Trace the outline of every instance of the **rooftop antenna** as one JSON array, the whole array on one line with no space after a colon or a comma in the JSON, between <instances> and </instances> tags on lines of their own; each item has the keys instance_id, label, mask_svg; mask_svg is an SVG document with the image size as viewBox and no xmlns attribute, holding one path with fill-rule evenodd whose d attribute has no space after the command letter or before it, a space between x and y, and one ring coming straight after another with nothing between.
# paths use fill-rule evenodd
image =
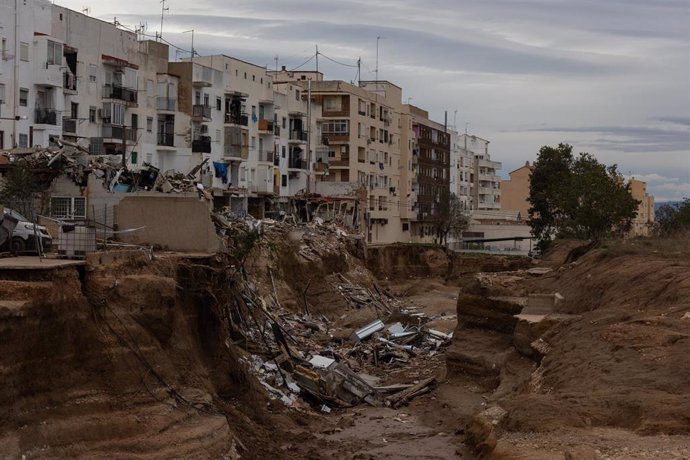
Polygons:
<instances>
[{"instance_id":1,"label":"rooftop antenna","mask_svg":"<svg viewBox=\"0 0 690 460\"><path fill-rule=\"evenodd\" d=\"M377 83L379 80L379 40L385 37L377 36L376 43L376 56L375 79Z\"/></svg>"},{"instance_id":2,"label":"rooftop antenna","mask_svg":"<svg viewBox=\"0 0 690 460\"><path fill-rule=\"evenodd\" d=\"M169 7L165 6L167 0L161 0L162 7L161 16L161 22L159 38L162 40L163 25L164 15L166 11L169 11Z\"/></svg>"},{"instance_id":3,"label":"rooftop antenna","mask_svg":"<svg viewBox=\"0 0 690 460\"><path fill-rule=\"evenodd\" d=\"M279 56L277 53L274 57L275 65L275 69L276 73L278 72L278 68Z\"/></svg>"},{"instance_id":4,"label":"rooftop antenna","mask_svg":"<svg viewBox=\"0 0 690 460\"><path fill-rule=\"evenodd\" d=\"M318 61L319 53L318 48L318 44L316 44L315 47L316 52L315 56L316 60L316 72L317 74L319 70Z\"/></svg>"},{"instance_id":5,"label":"rooftop antenna","mask_svg":"<svg viewBox=\"0 0 690 460\"><path fill-rule=\"evenodd\" d=\"M457 114L458 110L454 110L453 123L453 131L457 132L456 123Z\"/></svg>"},{"instance_id":6,"label":"rooftop antenna","mask_svg":"<svg viewBox=\"0 0 690 460\"><path fill-rule=\"evenodd\" d=\"M465 125L465 132L466 136L468 134L468 130L469 122L466 122Z\"/></svg>"},{"instance_id":7,"label":"rooftop antenna","mask_svg":"<svg viewBox=\"0 0 690 460\"><path fill-rule=\"evenodd\" d=\"M90 7L86 6L83 6L81 12L87 16L90 15Z\"/></svg>"},{"instance_id":8,"label":"rooftop antenna","mask_svg":"<svg viewBox=\"0 0 690 460\"><path fill-rule=\"evenodd\" d=\"M195 51L194 46L194 29L190 29L192 30L183 31L182 34L191 32L191 61L193 64L194 60Z\"/></svg>"}]
</instances>

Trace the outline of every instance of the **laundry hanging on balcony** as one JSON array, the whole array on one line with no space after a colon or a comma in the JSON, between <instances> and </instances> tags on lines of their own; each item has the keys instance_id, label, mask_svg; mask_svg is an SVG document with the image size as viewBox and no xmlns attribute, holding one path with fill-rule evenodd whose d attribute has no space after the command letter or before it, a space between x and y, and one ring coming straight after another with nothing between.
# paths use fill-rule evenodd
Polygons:
<instances>
[{"instance_id":1,"label":"laundry hanging on balcony","mask_svg":"<svg viewBox=\"0 0 690 460\"><path fill-rule=\"evenodd\" d=\"M228 167L226 163L213 162L214 169L215 173L215 177L221 179L223 184L226 184L228 181Z\"/></svg>"}]
</instances>

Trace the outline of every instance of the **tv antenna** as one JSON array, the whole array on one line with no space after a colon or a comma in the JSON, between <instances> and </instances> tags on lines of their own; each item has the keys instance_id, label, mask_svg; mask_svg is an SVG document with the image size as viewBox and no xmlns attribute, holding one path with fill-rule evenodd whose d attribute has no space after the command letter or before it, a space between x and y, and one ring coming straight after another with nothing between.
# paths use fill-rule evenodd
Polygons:
<instances>
[{"instance_id":1,"label":"tv antenna","mask_svg":"<svg viewBox=\"0 0 690 460\"><path fill-rule=\"evenodd\" d=\"M167 0L161 0L162 7L161 14L161 23L159 37L162 41L163 23L164 19L164 15L166 11L169 11L169 7L165 6Z\"/></svg>"},{"instance_id":2,"label":"tv antenna","mask_svg":"<svg viewBox=\"0 0 690 460\"><path fill-rule=\"evenodd\" d=\"M381 36L377 36L376 41L376 60L375 75L375 79L377 83L379 80L379 42L382 38L386 38Z\"/></svg>"}]
</instances>

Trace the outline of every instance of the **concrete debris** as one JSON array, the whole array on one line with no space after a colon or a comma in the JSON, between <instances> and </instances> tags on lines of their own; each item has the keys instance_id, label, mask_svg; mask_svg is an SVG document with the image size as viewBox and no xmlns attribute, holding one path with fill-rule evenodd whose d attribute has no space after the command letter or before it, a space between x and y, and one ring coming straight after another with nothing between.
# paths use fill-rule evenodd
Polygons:
<instances>
[{"instance_id":1,"label":"concrete debris","mask_svg":"<svg viewBox=\"0 0 690 460\"><path fill-rule=\"evenodd\" d=\"M375 333L384 329L384 324L381 320L377 320L373 322L354 332L351 337L351 340L356 341L360 341L365 339L369 337Z\"/></svg>"}]
</instances>

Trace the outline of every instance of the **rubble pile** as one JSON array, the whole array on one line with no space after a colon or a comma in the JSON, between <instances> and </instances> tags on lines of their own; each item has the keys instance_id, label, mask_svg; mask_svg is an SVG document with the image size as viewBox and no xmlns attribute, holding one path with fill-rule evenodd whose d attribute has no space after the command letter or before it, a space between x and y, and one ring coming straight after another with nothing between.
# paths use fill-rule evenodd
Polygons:
<instances>
[{"instance_id":1,"label":"rubble pile","mask_svg":"<svg viewBox=\"0 0 690 460\"><path fill-rule=\"evenodd\" d=\"M429 391L435 382L435 377L422 376L425 363L450 342L452 336L425 326L431 319L419 307L392 296L374 282L368 287L349 278L340 272L319 281L341 295L350 311L370 310L378 318L355 329L340 327L338 319L310 313L310 303L305 295L303 312L296 313L282 306L273 273L268 267L269 287L262 290L260 283L240 267L235 276L238 295L228 309L234 343L247 352L246 363L272 397L292 407L306 409L308 403L327 412L336 407L347 407L360 404L400 406L416 396ZM295 224L289 218L281 221L238 216L226 209L212 215L219 235L225 239L229 250L238 249L239 235L258 234L269 245L292 238L299 256L310 262L326 254L342 251L350 236L334 224L311 223ZM406 370L413 378L400 383L391 370Z\"/></svg>"}]
</instances>

